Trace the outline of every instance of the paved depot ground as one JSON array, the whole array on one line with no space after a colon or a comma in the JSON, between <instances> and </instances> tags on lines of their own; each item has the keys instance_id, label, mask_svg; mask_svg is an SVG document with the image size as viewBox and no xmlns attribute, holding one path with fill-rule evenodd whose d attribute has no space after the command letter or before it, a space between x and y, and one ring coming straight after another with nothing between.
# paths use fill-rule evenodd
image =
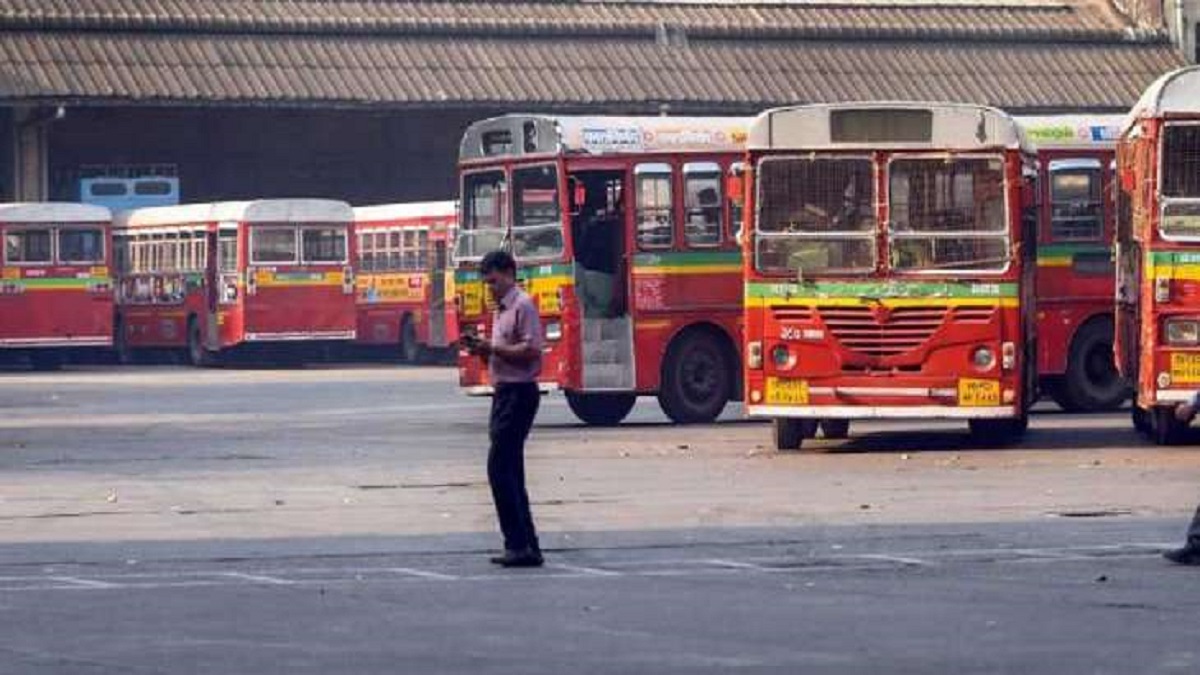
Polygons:
<instances>
[{"instance_id":1,"label":"paved depot ground","mask_svg":"<svg viewBox=\"0 0 1200 675\"><path fill-rule=\"evenodd\" d=\"M1045 412L1036 416L1027 442L1012 449L971 448L958 425L859 425L850 441L817 443L823 453L781 455L768 450L768 428L736 419L699 429L667 426L651 401L639 407L630 426L601 430L579 428L560 399L547 398L530 450L531 490L551 565L539 571L495 570L484 557L497 541L482 465L486 402L460 398L449 370L355 367L249 371L198 371L176 368L99 369L50 374L0 373L0 625L0 673L465 672L1035 672L1058 673L1200 672L1192 615L1200 576L1162 563L1156 550L1176 540L1199 493L1200 449L1152 449L1130 432L1126 413L1087 417Z\"/></svg>"}]
</instances>

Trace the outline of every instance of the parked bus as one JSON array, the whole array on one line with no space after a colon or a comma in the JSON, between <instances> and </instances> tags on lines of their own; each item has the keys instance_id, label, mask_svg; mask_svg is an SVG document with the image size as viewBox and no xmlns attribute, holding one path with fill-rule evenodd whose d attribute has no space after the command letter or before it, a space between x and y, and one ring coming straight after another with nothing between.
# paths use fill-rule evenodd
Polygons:
<instances>
[{"instance_id":1,"label":"parked bus","mask_svg":"<svg viewBox=\"0 0 1200 675\"><path fill-rule=\"evenodd\" d=\"M79 348L107 348L112 346L112 281L110 275L112 213L106 208L78 203L12 203L0 205L0 238L4 246L0 277L0 357L27 356L36 369L54 369L60 366L68 350Z\"/></svg>"},{"instance_id":2,"label":"parked bus","mask_svg":"<svg viewBox=\"0 0 1200 675\"><path fill-rule=\"evenodd\" d=\"M1121 136L1118 158L1121 191L1117 235L1117 340L1118 366L1135 386L1134 425L1160 445L1175 442L1185 425L1174 419L1173 406L1189 400L1200 386L1200 68L1190 67L1170 73L1153 83L1132 111Z\"/></svg>"},{"instance_id":3,"label":"parked bus","mask_svg":"<svg viewBox=\"0 0 1200 675\"><path fill-rule=\"evenodd\" d=\"M1041 390L1067 411L1097 411L1117 408L1129 395L1129 385L1117 372L1113 355L1113 300L1115 271L1112 247L1116 208L1115 150L1124 116L1109 115L1062 115L1017 118L1037 152L1038 188L1036 195L1038 219L1037 263L1038 369Z\"/></svg>"},{"instance_id":4,"label":"parked bus","mask_svg":"<svg viewBox=\"0 0 1200 675\"><path fill-rule=\"evenodd\" d=\"M353 210L341 201L306 199L271 199L144 208L118 215L115 236L119 285L115 328L118 353L127 359L133 350L150 347L184 348L191 364L206 367L234 354L293 358L326 343L351 341L355 336L354 272L349 263L354 257Z\"/></svg>"},{"instance_id":5,"label":"parked bus","mask_svg":"<svg viewBox=\"0 0 1200 675\"><path fill-rule=\"evenodd\" d=\"M476 122L464 134L460 154L462 216L456 257L461 330L485 332L491 317L477 262L488 251L505 246L519 259L519 279L538 304L547 343L541 383L544 390L563 390L573 412L587 424L615 425L627 416L639 395L656 395L667 417L681 423L712 421L739 392L740 256L736 241L737 214L724 194L724 174L741 159L748 119L716 118L527 116L513 115ZM479 360L460 354L460 383L469 394L489 394L491 389Z\"/></svg>"},{"instance_id":6,"label":"parked bus","mask_svg":"<svg viewBox=\"0 0 1200 675\"><path fill-rule=\"evenodd\" d=\"M354 209L358 252L356 268L357 288L357 340L359 344L393 346L399 356L408 362L416 362L432 351L449 348L458 338L453 288L453 274L449 273L449 254L455 238L457 219L456 204L452 201L358 207Z\"/></svg>"},{"instance_id":7,"label":"parked bus","mask_svg":"<svg viewBox=\"0 0 1200 675\"><path fill-rule=\"evenodd\" d=\"M756 118L750 130L747 209L753 220L745 240L745 377L748 415L773 420L776 448L797 450L820 422L827 437L845 437L851 420L867 418L950 418L967 420L973 433L1003 441L1023 434L1036 385L1033 213L1023 208L1033 158L1017 123L1003 112L982 106L932 103L869 103L797 106L766 111Z\"/></svg>"}]
</instances>

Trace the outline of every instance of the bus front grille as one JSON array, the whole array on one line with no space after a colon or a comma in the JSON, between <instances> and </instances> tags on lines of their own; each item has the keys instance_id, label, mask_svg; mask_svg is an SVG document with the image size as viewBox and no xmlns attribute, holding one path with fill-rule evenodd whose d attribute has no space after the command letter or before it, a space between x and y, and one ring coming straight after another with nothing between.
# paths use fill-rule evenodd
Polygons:
<instances>
[{"instance_id":1,"label":"bus front grille","mask_svg":"<svg viewBox=\"0 0 1200 675\"><path fill-rule=\"evenodd\" d=\"M867 306L824 306L817 309L823 323L840 344L851 351L877 357L898 355L914 350L929 340L947 318L948 308L936 306L920 306L888 308L881 305Z\"/></svg>"}]
</instances>

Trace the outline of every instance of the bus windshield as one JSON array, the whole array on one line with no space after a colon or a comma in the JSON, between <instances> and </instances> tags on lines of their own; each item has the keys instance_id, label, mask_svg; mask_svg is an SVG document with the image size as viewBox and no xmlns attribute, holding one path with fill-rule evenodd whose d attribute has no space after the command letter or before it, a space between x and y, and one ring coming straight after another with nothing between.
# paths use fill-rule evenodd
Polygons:
<instances>
[{"instance_id":1,"label":"bus windshield","mask_svg":"<svg viewBox=\"0 0 1200 675\"><path fill-rule=\"evenodd\" d=\"M1163 136L1162 179L1163 210L1160 228L1163 236L1174 237L1200 238L1200 125L1177 125L1167 125Z\"/></svg>"},{"instance_id":2,"label":"bus windshield","mask_svg":"<svg viewBox=\"0 0 1200 675\"><path fill-rule=\"evenodd\" d=\"M767 272L841 271L866 272L875 270L876 260L873 168L870 160L865 158L801 157L764 158L759 168L758 189L758 218L756 256L758 269Z\"/></svg>"},{"instance_id":3,"label":"bus windshield","mask_svg":"<svg viewBox=\"0 0 1200 675\"><path fill-rule=\"evenodd\" d=\"M462 219L455 256L462 259L478 259L489 252L500 248L504 241L506 232L505 203L507 192L507 184L503 170L492 170L464 175L462 193Z\"/></svg>"},{"instance_id":4,"label":"bus windshield","mask_svg":"<svg viewBox=\"0 0 1200 675\"><path fill-rule=\"evenodd\" d=\"M1009 261L1009 240L1006 219L1003 161L1000 157L910 157L894 159L890 165L889 190L891 266L894 270L913 272L995 271L1004 269Z\"/></svg>"},{"instance_id":5,"label":"bus windshield","mask_svg":"<svg viewBox=\"0 0 1200 675\"><path fill-rule=\"evenodd\" d=\"M560 213L558 193L558 173L554 164L519 168L513 171L513 252L516 259L548 258L560 256L564 250L562 217Z\"/></svg>"}]
</instances>

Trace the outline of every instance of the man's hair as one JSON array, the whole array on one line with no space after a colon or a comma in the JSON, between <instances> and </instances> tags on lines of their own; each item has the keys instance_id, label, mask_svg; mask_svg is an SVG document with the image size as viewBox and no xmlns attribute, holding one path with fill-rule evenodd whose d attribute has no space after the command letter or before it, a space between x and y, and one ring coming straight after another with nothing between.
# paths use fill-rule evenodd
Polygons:
<instances>
[{"instance_id":1,"label":"man's hair","mask_svg":"<svg viewBox=\"0 0 1200 675\"><path fill-rule=\"evenodd\" d=\"M512 255L506 251L502 250L495 250L486 254L482 259L480 265L480 270L482 274L487 274L494 271L505 273L515 274L516 270L516 262Z\"/></svg>"}]
</instances>

